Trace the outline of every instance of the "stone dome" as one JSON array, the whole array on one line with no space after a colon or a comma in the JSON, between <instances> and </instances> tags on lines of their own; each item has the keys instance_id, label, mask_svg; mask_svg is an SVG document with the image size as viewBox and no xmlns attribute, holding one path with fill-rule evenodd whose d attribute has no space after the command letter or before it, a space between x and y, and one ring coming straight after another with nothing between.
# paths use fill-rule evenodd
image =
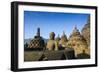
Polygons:
<instances>
[{"instance_id":1,"label":"stone dome","mask_svg":"<svg viewBox=\"0 0 100 73\"><path fill-rule=\"evenodd\" d=\"M43 39L40 35L40 28L37 29L37 34L38 35L34 36L34 40L33 38L28 46L28 48L32 48L40 50L44 50L43 49L45 46L45 44Z\"/></svg>"},{"instance_id":2,"label":"stone dome","mask_svg":"<svg viewBox=\"0 0 100 73\"><path fill-rule=\"evenodd\" d=\"M30 48L43 48L44 46L44 40L40 37L36 37L38 38L34 38L33 41L32 39L29 45Z\"/></svg>"}]
</instances>

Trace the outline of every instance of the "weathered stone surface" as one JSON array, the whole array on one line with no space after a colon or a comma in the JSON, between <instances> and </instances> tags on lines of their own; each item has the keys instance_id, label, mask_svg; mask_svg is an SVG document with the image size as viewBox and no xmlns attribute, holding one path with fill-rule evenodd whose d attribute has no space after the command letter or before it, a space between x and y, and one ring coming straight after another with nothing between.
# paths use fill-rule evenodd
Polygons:
<instances>
[{"instance_id":1,"label":"weathered stone surface","mask_svg":"<svg viewBox=\"0 0 100 73\"><path fill-rule=\"evenodd\" d=\"M74 50L72 49L68 50L62 50L58 51L60 50L56 51L52 51L54 50L48 51L50 50L40 51L25 51L24 54L24 60L25 62L30 61L42 61L55 60L64 60L71 59L75 59L74 52Z\"/></svg>"},{"instance_id":2,"label":"weathered stone surface","mask_svg":"<svg viewBox=\"0 0 100 73\"><path fill-rule=\"evenodd\" d=\"M77 59L89 59L90 57L91 56L84 51L86 50L83 50L83 52L77 55Z\"/></svg>"},{"instance_id":3,"label":"weathered stone surface","mask_svg":"<svg viewBox=\"0 0 100 73\"><path fill-rule=\"evenodd\" d=\"M53 32L50 33L50 38L47 43L47 47L46 45L47 50L57 50L57 44L55 40L55 33Z\"/></svg>"},{"instance_id":4,"label":"weathered stone surface","mask_svg":"<svg viewBox=\"0 0 100 73\"><path fill-rule=\"evenodd\" d=\"M48 40L47 44L47 48L46 46L47 50L55 50L57 46L56 45L56 41L54 40Z\"/></svg>"},{"instance_id":5,"label":"weathered stone surface","mask_svg":"<svg viewBox=\"0 0 100 73\"><path fill-rule=\"evenodd\" d=\"M88 45L88 48L90 48L90 15L87 22L87 25L86 23L82 30L82 36L85 38Z\"/></svg>"},{"instance_id":6,"label":"weathered stone surface","mask_svg":"<svg viewBox=\"0 0 100 73\"><path fill-rule=\"evenodd\" d=\"M60 46L65 47L68 40L67 41L67 37L63 31L63 35L61 36L61 40L59 41L59 45L62 45Z\"/></svg>"},{"instance_id":7,"label":"weathered stone surface","mask_svg":"<svg viewBox=\"0 0 100 73\"><path fill-rule=\"evenodd\" d=\"M80 33L78 29L76 28L78 27L75 27L72 33L69 38L69 42L68 40L66 47L74 48L76 57L78 55L76 54L82 53L82 51L88 48L87 46L87 42L86 41Z\"/></svg>"},{"instance_id":8,"label":"weathered stone surface","mask_svg":"<svg viewBox=\"0 0 100 73\"><path fill-rule=\"evenodd\" d=\"M45 49L45 45L44 41L40 35L40 28L38 28L37 31L37 35L33 38L28 46L28 48L36 49L37 47L39 50L43 50L44 47Z\"/></svg>"}]
</instances>

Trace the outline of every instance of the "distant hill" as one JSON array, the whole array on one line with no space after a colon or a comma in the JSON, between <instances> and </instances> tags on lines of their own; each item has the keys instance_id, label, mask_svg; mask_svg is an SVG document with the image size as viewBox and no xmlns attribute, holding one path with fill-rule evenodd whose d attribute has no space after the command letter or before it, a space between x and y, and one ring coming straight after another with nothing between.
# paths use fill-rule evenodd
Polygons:
<instances>
[{"instance_id":1,"label":"distant hill","mask_svg":"<svg viewBox=\"0 0 100 73\"><path fill-rule=\"evenodd\" d=\"M24 39L24 44L27 43L29 44L32 39L33 38L28 38L30 39Z\"/></svg>"},{"instance_id":2,"label":"distant hill","mask_svg":"<svg viewBox=\"0 0 100 73\"><path fill-rule=\"evenodd\" d=\"M48 39L43 38L45 43L47 43Z\"/></svg>"}]
</instances>

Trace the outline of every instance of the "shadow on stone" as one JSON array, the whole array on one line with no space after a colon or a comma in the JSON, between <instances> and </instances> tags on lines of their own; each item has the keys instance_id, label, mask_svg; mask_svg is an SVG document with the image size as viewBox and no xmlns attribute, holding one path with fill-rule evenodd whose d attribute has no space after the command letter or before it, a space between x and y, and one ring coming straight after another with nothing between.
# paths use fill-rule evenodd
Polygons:
<instances>
[{"instance_id":1,"label":"shadow on stone","mask_svg":"<svg viewBox=\"0 0 100 73\"><path fill-rule=\"evenodd\" d=\"M77 59L89 59L90 57L90 55L86 54L84 49L83 52L77 55Z\"/></svg>"}]
</instances>

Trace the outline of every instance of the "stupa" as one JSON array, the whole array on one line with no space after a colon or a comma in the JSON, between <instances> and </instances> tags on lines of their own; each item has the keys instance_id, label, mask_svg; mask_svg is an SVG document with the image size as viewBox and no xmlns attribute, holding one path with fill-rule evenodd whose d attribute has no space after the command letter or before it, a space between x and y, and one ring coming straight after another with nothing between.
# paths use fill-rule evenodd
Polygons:
<instances>
[{"instance_id":1,"label":"stupa","mask_svg":"<svg viewBox=\"0 0 100 73\"><path fill-rule=\"evenodd\" d=\"M59 43L62 47L66 47L66 44L68 40L67 41L67 37L64 31L63 30L63 35L61 37L61 41L60 39Z\"/></svg>"},{"instance_id":2,"label":"stupa","mask_svg":"<svg viewBox=\"0 0 100 73\"><path fill-rule=\"evenodd\" d=\"M60 41L61 37L60 39L59 33L55 40L58 41Z\"/></svg>"},{"instance_id":3,"label":"stupa","mask_svg":"<svg viewBox=\"0 0 100 73\"><path fill-rule=\"evenodd\" d=\"M28 46L28 48L31 48L35 50L43 50L45 48L45 44L43 39L40 35L40 28L37 28L37 33L35 37L34 35L34 40L33 38Z\"/></svg>"},{"instance_id":4,"label":"stupa","mask_svg":"<svg viewBox=\"0 0 100 73\"><path fill-rule=\"evenodd\" d=\"M80 33L76 26L75 27L72 33L69 38L69 41L67 43L67 47L74 48L76 57L77 55L78 54L79 54L83 52L83 50L84 50L88 48L87 46L87 42L86 41Z\"/></svg>"},{"instance_id":5,"label":"stupa","mask_svg":"<svg viewBox=\"0 0 100 73\"><path fill-rule=\"evenodd\" d=\"M59 50L60 47L59 42L61 39L59 35L59 33L55 40L56 42L57 47Z\"/></svg>"},{"instance_id":6,"label":"stupa","mask_svg":"<svg viewBox=\"0 0 100 73\"><path fill-rule=\"evenodd\" d=\"M82 30L82 36L85 38L88 45L89 50L90 48L90 15L88 18L87 25L86 23Z\"/></svg>"}]
</instances>

